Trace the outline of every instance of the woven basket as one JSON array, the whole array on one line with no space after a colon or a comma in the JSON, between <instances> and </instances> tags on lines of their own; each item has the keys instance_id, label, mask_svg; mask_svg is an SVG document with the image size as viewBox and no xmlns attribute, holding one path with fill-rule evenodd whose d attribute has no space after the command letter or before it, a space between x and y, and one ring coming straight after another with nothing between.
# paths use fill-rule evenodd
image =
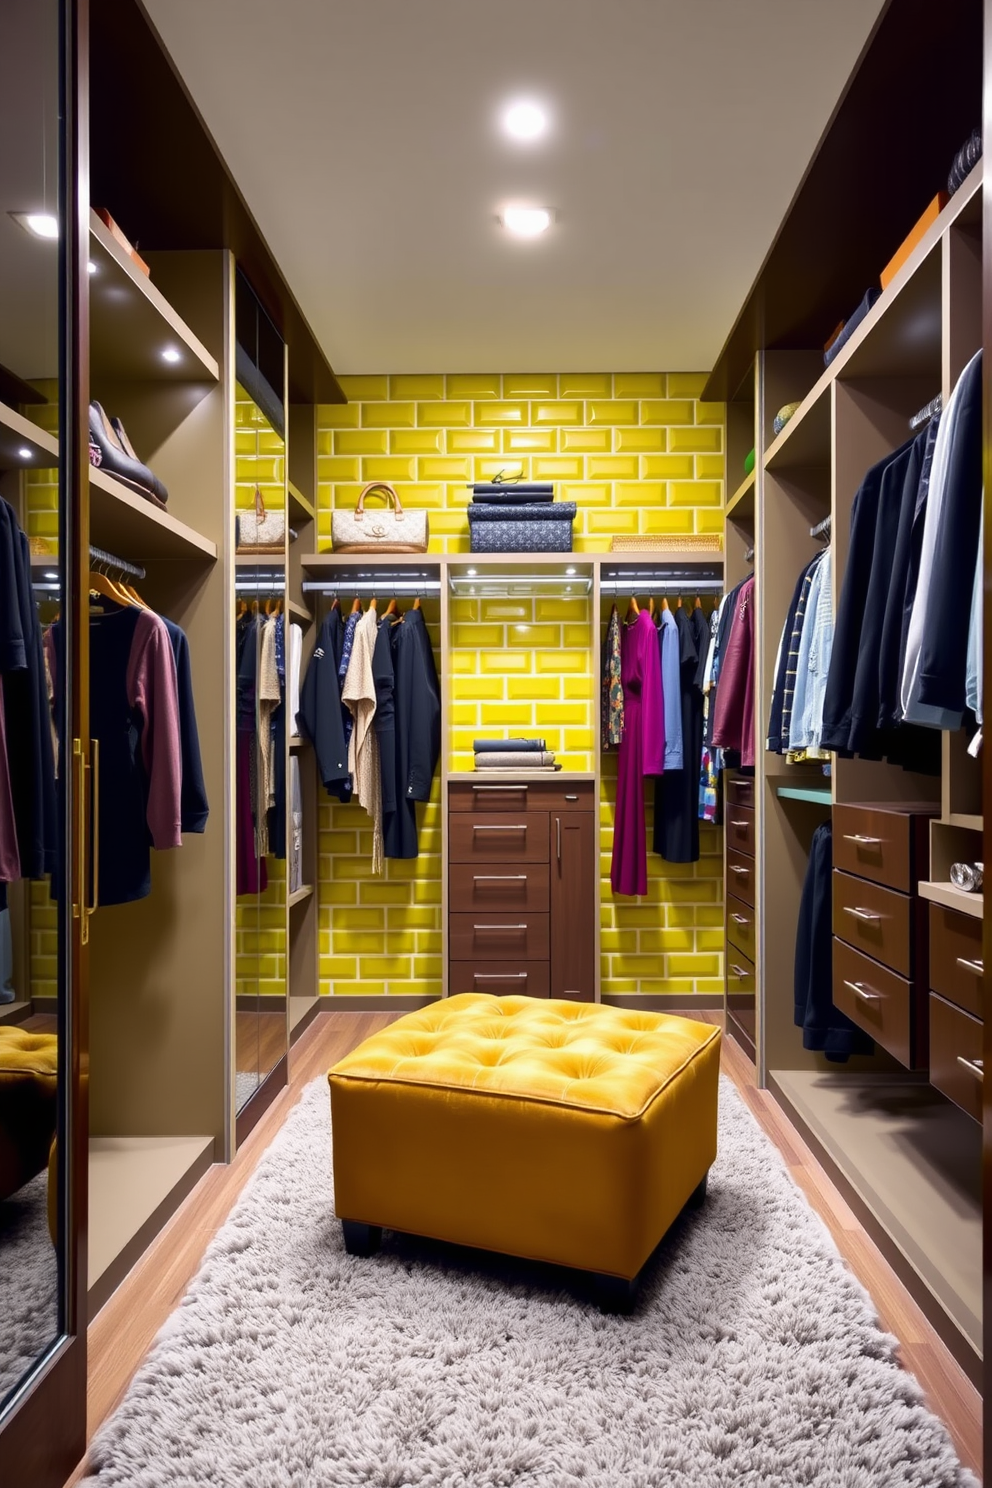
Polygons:
<instances>
[{"instance_id":1,"label":"woven basket","mask_svg":"<svg viewBox=\"0 0 992 1488\"><path fill-rule=\"evenodd\" d=\"M695 534L683 535L670 534L655 536L640 535L614 536L611 542L611 551L622 552L664 553L677 552L681 553L690 552L708 555L722 552L722 536L718 534Z\"/></svg>"}]
</instances>

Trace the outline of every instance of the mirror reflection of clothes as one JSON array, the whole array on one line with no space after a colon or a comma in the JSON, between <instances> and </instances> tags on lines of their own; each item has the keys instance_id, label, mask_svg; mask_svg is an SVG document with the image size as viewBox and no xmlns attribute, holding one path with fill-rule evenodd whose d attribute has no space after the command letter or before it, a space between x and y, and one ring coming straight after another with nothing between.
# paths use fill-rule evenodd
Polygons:
<instances>
[{"instance_id":1,"label":"mirror reflection of clothes","mask_svg":"<svg viewBox=\"0 0 992 1488\"><path fill-rule=\"evenodd\" d=\"M617 794L611 876L613 892L628 895L644 895L647 891L646 831L644 808L644 776L664 773L665 735L659 640L653 620L647 610L641 610L632 624L623 626L621 640L621 675L624 703L623 737L618 749Z\"/></svg>"}]
</instances>

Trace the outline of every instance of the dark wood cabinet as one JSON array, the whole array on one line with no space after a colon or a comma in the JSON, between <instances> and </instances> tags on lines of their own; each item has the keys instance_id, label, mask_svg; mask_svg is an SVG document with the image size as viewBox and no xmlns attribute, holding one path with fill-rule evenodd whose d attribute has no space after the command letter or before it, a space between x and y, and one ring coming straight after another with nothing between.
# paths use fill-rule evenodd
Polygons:
<instances>
[{"instance_id":1,"label":"dark wood cabinet","mask_svg":"<svg viewBox=\"0 0 992 1488\"><path fill-rule=\"evenodd\" d=\"M595 990L595 939L597 847L595 814L591 811L569 809L550 813L551 911L551 996L592 1002Z\"/></svg>"},{"instance_id":2,"label":"dark wood cabinet","mask_svg":"<svg viewBox=\"0 0 992 1488\"><path fill-rule=\"evenodd\" d=\"M563 779L508 783L453 782L449 789L449 873L448 898L449 994L472 991L593 1001L595 996L598 847L593 783Z\"/></svg>"}]
</instances>

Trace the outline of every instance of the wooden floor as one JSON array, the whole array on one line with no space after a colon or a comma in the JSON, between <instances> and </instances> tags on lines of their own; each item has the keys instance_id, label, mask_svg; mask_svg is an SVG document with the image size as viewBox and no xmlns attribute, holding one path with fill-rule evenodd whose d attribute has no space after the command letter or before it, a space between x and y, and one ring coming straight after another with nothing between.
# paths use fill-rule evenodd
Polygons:
<instances>
[{"instance_id":1,"label":"wooden floor","mask_svg":"<svg viewBox=\"0 0 992 1488\"><path fill-rule=\"evenodd\" d=\"M307 1084L367 1036L388 1024L394 1015L383 1013L321 1013L292 1049L290 1082L259 1122L230 1166L215 1165L206 1175L91 1325L89 1336L88 1429L90 1436L115 1408L160 1327L179 1302L211 1238L221 1226L265 1150ZM766 1133L778 1147L791 1174L825 1222L850 1267L871 1294L884 1328L900 1338L902 1360L920 1381L931 1409L945 1421L963 1464L981 1474L981 1399L772 1097L755 1086L753 1067L733 1040L724 1039L723 1066ZM85 1474L82 1462L65 1487L70 1488ZM717 1023L720 1015L695 1014Z\"/></svg>"}]
</instances>

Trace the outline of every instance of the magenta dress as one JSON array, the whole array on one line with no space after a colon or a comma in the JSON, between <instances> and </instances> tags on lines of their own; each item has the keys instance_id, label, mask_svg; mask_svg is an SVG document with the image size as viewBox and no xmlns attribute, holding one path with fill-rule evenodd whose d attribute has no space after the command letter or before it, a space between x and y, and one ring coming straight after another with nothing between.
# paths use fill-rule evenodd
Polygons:
<instances>
[{"instance_id":1,"label":"magenta dress","mask_svg":"<svg viewBox=\"0 0 992 1488\"><path fill-rule=\"evenodd\" d=\"M619 747L617 794L611 874L613 892L626 895L644 895L647 891L646 835L644 801L644 776L663 774L665 746L664 706L658 633L650 614L643 609L632 624L622 626L621 673L624 701L623 737Z\"/></svg>"}]
</instances>

